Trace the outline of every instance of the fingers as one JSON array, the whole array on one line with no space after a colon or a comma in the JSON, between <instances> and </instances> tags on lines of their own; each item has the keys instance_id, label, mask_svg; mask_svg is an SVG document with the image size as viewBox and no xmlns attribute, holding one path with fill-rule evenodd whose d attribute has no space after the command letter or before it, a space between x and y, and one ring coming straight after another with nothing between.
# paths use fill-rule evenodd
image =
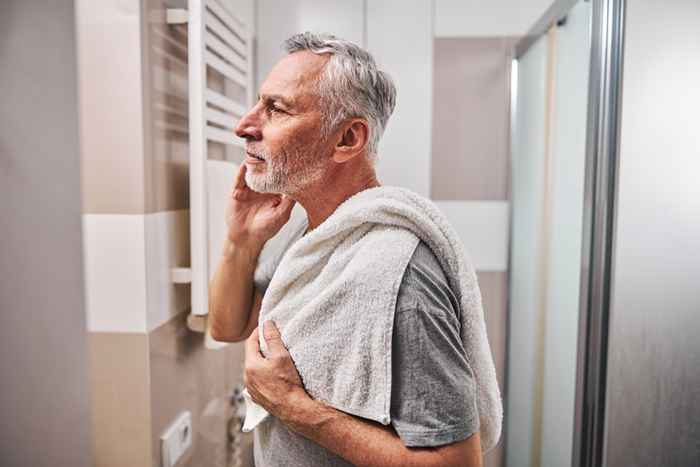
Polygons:
<instances>
[{"instance_id":1,"label":"fingers","mask_svg":"<svg viewBox=\"0 0 700 467\"><path fill-rule=\"evenodd\" d=\"M248 338L245 342L245 366L248 367L255 363L263 357L260 351L258 328L256 327Z\"/></svg>"},{"instance_id":2,"label":"fingers","mask_svg":"<svg viewBox=\"0 0 700 467\"><path fill-rule=\"evenodd\" d=\"M266 320L263 324L263 335L269 351L270 356L277 356L286 354L287 352L281 337L281 334L272 320Z\"/></svg>"},{"instance_id":3,"label":"fingers","mask_svg":"<svg viewBox=\"0 0 700 467\"><path fill-rule=\"evenodd\" d=\"M247 170L247 167L245 163L242 163L239 168L235 178L234 186L234 190L239 188L241 189L247 187L246 183L245 182L245 174Z\"/></svg>"}]
</instances>

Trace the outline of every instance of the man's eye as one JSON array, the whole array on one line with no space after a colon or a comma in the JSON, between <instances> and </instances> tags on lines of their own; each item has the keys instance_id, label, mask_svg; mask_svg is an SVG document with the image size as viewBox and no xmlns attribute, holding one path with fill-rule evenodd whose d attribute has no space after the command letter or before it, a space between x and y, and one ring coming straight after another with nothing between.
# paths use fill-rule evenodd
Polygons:
<instances>
[{"instance_id":1,"label":"man's eye","mask_svg":"<svg viewBox=\"0 0 700 467\"><path fill-rule=\"evenodd\" d=\"M286 113L284 110L274 105L270 105L269 107L268 105L268 111L271 113Z\"/></svg>"}]
</instances>

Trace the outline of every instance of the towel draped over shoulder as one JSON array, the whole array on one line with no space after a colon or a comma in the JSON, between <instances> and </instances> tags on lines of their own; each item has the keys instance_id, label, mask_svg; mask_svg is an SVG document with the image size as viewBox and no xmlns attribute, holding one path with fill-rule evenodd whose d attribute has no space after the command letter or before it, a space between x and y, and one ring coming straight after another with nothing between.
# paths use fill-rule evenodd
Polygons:
<instances>
[{"instance_id":1,"label":"towel draped over shoulder","mask_svg":"<svg viewBox=\"0 0 700 467\"><path fill-rule=\"evenodd\" d=\"M461 338L476 381L482 451L488 452L499 440L502 422L502 402L487 336L480 291L474 269L456 232L433 202L405 188L389 186L380 186L362 191L345 200L322 224L292 244L280 261L262 301L259 325L269 319L274 320L298 370L307 391L311 396L347 413L386 424L390 423L392 333L397 295L405 269L419 241L423 240L436 256L460 305ZM265 353L267 346L260 332L261 350ZM263 408L250 407L260 412Z\"/></svg>"}]
</instances>

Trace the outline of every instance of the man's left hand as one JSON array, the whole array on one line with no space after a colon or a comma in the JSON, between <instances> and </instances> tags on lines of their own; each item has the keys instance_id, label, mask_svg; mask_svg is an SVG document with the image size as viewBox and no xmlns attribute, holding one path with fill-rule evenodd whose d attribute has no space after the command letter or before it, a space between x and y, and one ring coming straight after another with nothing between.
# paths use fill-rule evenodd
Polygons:
<instances>
[{"instance_id":1,"label":"man's left hand","mask_svg":"<svg viewBox=\"0 0 700 467\"><path fill-rule=\"evenodd\" d=\"M260 350L258 328L254 330L247 340L245 346L245 358L244 381L252 399L270 413L283 421L289 419L291 412L301 397L306 399L310 398L304 388L299 374L288 351L285 347L278 329L272 321L268 320L263 323L264 338L268 348L267 357L263 356Z\"/></svg>"}]
</instances>

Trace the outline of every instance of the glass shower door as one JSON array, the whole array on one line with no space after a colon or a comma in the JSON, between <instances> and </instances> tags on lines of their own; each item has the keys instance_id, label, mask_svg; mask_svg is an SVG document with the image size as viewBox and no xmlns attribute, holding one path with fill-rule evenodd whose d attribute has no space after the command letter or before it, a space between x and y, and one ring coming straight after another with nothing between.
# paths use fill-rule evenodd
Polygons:
<instances>
[{"instance_id":1,"label":"glass shower door","mask_svg":"<svg viewBox=\"0 0 700 467\"><path fill-rule=\"evenodd\" d=\"M517 96L514 107L512 166L512 209L510 265L508 387L506 406L506 460L508 467L571 466L573 436L581 254L590 42L591 2L579 2L567 13L566 17L538 38L517 60Z\"/></svg>"}]
</instances>

